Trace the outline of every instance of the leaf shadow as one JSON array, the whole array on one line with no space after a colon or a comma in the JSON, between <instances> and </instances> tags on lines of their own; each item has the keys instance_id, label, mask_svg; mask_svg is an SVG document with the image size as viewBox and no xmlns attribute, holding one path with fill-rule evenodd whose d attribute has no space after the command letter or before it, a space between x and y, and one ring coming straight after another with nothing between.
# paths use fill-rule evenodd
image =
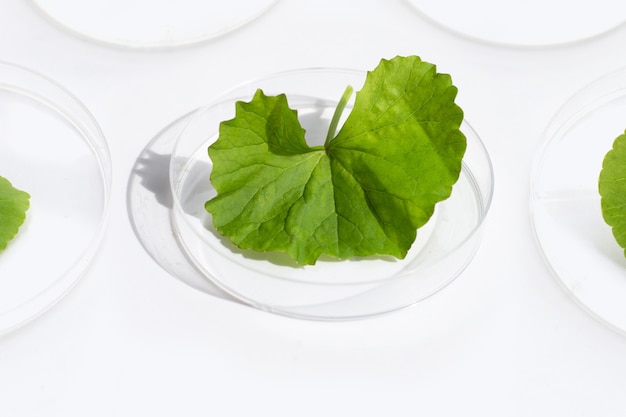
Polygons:
<instances>
[{"instance_id":1,"label":"leaf shadow","mask_svg":"<svg viewBox=\"0 0 626 417\"><path fill-rule=\"evenodd\" d=\"M136 161L134 168L133 166L132 174L140 178L140 184L147 190L153 194L157 203L169 209L173 206L172 196L169 181L169 167L171 158L171 154L159 154L149 149L145 149Z\"/></svg>"},{"instance_id":2,"label":"leaf shadow","mask_svg":"<svg viewBox=\"0 0 626 417\"><path fill-rule=\"evenodd\" d=\"M236 302L237 300L220 288L203 274L191 263L179 244L173 232L171 217L173 202L169 179L169 169L173 147L177 137L193 114L193 112L179 118L163 129L149 142L137 158L128 178L127 189L127 213L133 230L140 244L150 257L171 276L197 290L222 299Z\"/></svg>"}]
</instances>

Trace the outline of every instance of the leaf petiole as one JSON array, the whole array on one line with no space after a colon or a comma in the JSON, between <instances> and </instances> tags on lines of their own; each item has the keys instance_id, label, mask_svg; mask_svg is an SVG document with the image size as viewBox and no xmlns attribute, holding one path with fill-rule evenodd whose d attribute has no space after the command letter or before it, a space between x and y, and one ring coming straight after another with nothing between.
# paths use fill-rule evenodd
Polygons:
<instances>
[{"instance_id":1,"label":"leaf petiole","mask_svg":"<svg viewBox=\"0 0 626 417\"><path fill-rule=\"evenodd\" d=\"M324 146L328 146L329 142L332 140L336 133L337 128L342 114L354 90L352 86L347 86L336 108L331 121L325 142Z\"/></svg>"}]
</instances>

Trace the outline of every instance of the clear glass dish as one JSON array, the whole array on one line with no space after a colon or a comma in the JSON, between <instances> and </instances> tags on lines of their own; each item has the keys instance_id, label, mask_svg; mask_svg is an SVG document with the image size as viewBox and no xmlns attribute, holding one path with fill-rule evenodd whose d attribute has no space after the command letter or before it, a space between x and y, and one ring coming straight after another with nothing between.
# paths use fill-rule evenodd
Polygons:
<instances>
[{"instance_id":1,"label":"clear glass dish","mask_svg":"<svg viewBox=\"0 0 626 417\"><path fill-rule=\"evenodd\" d=\"M466 37L484 42L516 46L543 46L570 43L594 37L622 25L626 20L626 2L611 0L583 1L547 0L504 1L494 0L475 0L471 1L453 0L405 0L423 15L451 31Z\"/></svg>"},{"instance_id":2,"label":"clear glass dish","mask_svg":"<svg viewBox=\"0 0 626 417\"><path fill-rule=\"evenodd\" d=\"M469 142L461 176L450 198L437 206L435 214L429 223L418 231L418 238L404 261L378 257L344 261L320 260L315 266L297 267L282 262L281 254L262 254L237 249L213 229L203 203L215 193L209 181L211 162L206 149L216 138L220 122L234 117L235 100L249 100L257 88L262 88L266 94L286 93L291 107L297 109L310 144L322 143L333 111L347 84L359 90L365 78L364 72L327 69L308 69L278 74L240 86L207 107L197 110L179 137L171 155L170 178L173 201L171 215L175 236L189 260L204 276L234 298L259 309L294 317L325 320L360 318L396 310L413 304L434 294L456 278L471 260L479 243L483 221L489 208L493 187L492 169L488 155L476 132L464 121L462 128Z\"/></svg>"},{"instance_id":3,"label":"clear glass dish","mask_svg":"<svg viewBox=\"0 0 626 417\"><path fill-rule=\"evenodd\" d=\"M548 265L563 287L584 309L603 322L622 332L626 330L626 260L621 249L614 240L609 226L603 221L598 190L598 179L605 154L611 149L613 142L626 128L626 70L620 70L595 81L572 96L556 114L545 130L542 147L538 150L532 171L531 186L531 214L536 239Z\"/></svg>"},{"instance_id":4,"label":"clear glass dish","mask_svg":"<svg viewBox=\"0 0 626 417\"><path fill-rule=\"evenodd\" d=\"M96 41L119 46L145 48L159 48L174 47L203 41L220 36L244 25L257 18L279 0L242 0L216 1L188 0L99 0L92 1L76 0L32 0L42 13L58 25L74 33Z\"/></svg>"},{"instance_id":5,"label":"clear glass dish","mask_svg":"<svg viewBox=\"0 0 626 417\"><path fill-rule=\"evenodd\" d=\"M101 240L108 212L111 175L110 156L103 134L88 110L72 95L54 82L29 70L6 63L0 63L0 175L31 195L30 206L26 219L17 235L0 255L0 335L18 327L42 313L65 295L79 279L92 260Z\"/></svg>"}]
</instances>

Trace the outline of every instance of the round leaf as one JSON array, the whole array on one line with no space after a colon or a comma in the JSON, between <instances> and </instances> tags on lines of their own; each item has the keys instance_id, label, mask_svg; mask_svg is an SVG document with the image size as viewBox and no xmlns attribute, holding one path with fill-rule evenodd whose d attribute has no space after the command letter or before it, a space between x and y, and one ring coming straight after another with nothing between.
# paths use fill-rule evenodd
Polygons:
<instances>
[{"instance_id":1,"label":"round leaf","mask_svg":"<svg viewBox=\"0 0 626 417\"><path fill-rule=\"evenodd\" d=\"M357 94L353 108L338 134L322 147L308 147L296 111L290 110L285 95L269 97L259 90L250 103L237 102L235 118L221 123L218 140L208 148L213 164L211 181L219 194L205 204L216 228L240 247L262 251L285 251L301 264L314 264L322 253L339 258L376 255L391 255L403 259L416 237L416 230L429 220L437 203L447 198L459 176L466 145L465 137L459 129L464 114L454 102L457 91L448 75L436 73L436 67L414 56L382 60L377 68L368 73L364 86Z\"/></svg>"}]
</instances>

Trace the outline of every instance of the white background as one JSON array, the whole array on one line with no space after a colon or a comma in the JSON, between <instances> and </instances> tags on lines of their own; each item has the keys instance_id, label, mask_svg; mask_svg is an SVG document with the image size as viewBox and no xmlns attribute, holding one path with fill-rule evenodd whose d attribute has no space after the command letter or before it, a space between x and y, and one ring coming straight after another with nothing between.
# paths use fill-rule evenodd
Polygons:
<instances>
[{"instance_id":1,"label":"white background","mask_svg":"<svg viewBox=\"0 0 626 417\"><path fill-rule=\"evenodd\" d=\"M283 0L258 20L225 36L197 45L169 50L147 51L111 47L75 37L49 22L26 0L3 0L0 15L0 60L25 66L49 76L74 93L91 110L107 137L114 165L111 215L104 242L86 275L66 298L32 323L0 338L0 416L9 416L429 416L626 416L626 338L595 320L569 298L549 272L534 241L529 214L529 186L532 161L547 123L569 96L594 79L626 65L626 27L586 41L566 45L526 48L500 46L470 40L449 32L421 16L401 0ZM418 55L452 76L459 89L458 101L490 152L495 172L495 193L482 244L470 267L445 290L409 309L372 319L334 323L303 321L273 315L199 291L166 272L148 255L133 232L127 212L127 182L133 166L144 147L168 124L236 84L274 72L303 67L346 67L365 70L394 55Z\"/></svg>"}]
</instances>

